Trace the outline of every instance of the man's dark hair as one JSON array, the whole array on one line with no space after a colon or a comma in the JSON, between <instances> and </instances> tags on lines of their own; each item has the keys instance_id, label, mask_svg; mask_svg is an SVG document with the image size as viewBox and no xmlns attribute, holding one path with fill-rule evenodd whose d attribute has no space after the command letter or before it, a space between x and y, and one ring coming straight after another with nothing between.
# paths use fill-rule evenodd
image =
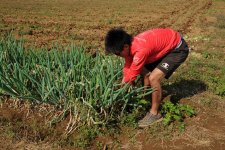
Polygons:
<instances>
[{"instance_id":1,"label":"man's dark hair","mask_svg":"<svg viewBox=\"0 0 225 150\"><path fill-rule=\"evenodd\" d=\"M109 30L107 34L106 33L105 42L105 49L107 53L114 53L119 51L120 52L122 51L125 44L131 45L132 40L132 36L130 35L122 29L120 28L114 28L110 30Z\"/></svg>"}]
</instances>

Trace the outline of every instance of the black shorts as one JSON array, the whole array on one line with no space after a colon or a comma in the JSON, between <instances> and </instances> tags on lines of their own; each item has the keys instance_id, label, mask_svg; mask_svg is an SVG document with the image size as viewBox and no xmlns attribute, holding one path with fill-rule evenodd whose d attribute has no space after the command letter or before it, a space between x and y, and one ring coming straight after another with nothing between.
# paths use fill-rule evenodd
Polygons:
<instances>
[{"instance_id":1,"label":"black shorts","mask_svg":"<svg viewBox=\"0 0 225 150\"><path fill-rule=\"evenodd\" d=\"M165 75L165 78L168 79L172 74L186 59L188 55L189 51L188 45L187 44L183 38L181 39L182 43L179 47L172 50L163 57L160 59L152 63L144 65L146 66L144 67L150 71L152 71L156 68L160 69Z\"/></svg>"}]
</instances>

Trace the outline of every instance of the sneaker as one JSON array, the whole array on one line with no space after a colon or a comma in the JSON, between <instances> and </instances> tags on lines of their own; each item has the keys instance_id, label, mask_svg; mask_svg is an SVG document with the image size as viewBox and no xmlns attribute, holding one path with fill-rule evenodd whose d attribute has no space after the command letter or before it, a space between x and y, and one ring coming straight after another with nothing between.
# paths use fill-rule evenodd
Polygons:
<instances>
[{"instance_id":1,"label":"sneaker","mask_svg":"<svg viewBox=\"0 0 225 150\"><path fill-rule=\"evenodd\" d=\"M138 126L141 127L146 127L151 125L157 122L159 122L163 120L162 115L160 114L154 115L151 113L147 113L145 117L143 119L138 122Z\"/></svg>"}]
</instances>

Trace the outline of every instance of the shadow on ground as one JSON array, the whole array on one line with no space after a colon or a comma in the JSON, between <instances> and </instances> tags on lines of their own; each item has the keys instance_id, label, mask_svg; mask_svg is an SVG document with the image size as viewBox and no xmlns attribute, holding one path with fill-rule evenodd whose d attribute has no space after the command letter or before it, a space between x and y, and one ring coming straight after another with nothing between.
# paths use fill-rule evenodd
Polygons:
<instances>
[{"instance_id":1,"label":"shadow on ground","mask_svg":"<svg viewBox=\"0 0 225 150\"><path fill-rule=\"evenodd\" d=\"M182 79L180 80L175 82L169 85L166 85L162 87L163 91L163 97L165 97L169 95L171 95L171 99L170 97L171 102L176 103L178 103L181 99L193 96L193 95L201 93L207 90L207 86L203 81L197 80L190 80Z\"/></svg>"}]
</instances>

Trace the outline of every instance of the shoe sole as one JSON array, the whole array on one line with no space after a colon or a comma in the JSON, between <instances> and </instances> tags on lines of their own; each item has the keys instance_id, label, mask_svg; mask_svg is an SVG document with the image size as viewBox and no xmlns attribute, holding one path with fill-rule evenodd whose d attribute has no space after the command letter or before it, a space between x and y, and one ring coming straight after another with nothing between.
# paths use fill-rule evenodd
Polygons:
<instances>
[{"instance_id":1,"label":"shoe sole","mask_svg":"<svg viewBox=\"0 0 225 150\"><path fill-rule=\"evenodd\" d=\"M154 124L162 121L164 119L162 118L161 118L156 121L150 124L146 125L138 125L138 127L142 128L150 126Z\"/></svg>"}]
</instances>

